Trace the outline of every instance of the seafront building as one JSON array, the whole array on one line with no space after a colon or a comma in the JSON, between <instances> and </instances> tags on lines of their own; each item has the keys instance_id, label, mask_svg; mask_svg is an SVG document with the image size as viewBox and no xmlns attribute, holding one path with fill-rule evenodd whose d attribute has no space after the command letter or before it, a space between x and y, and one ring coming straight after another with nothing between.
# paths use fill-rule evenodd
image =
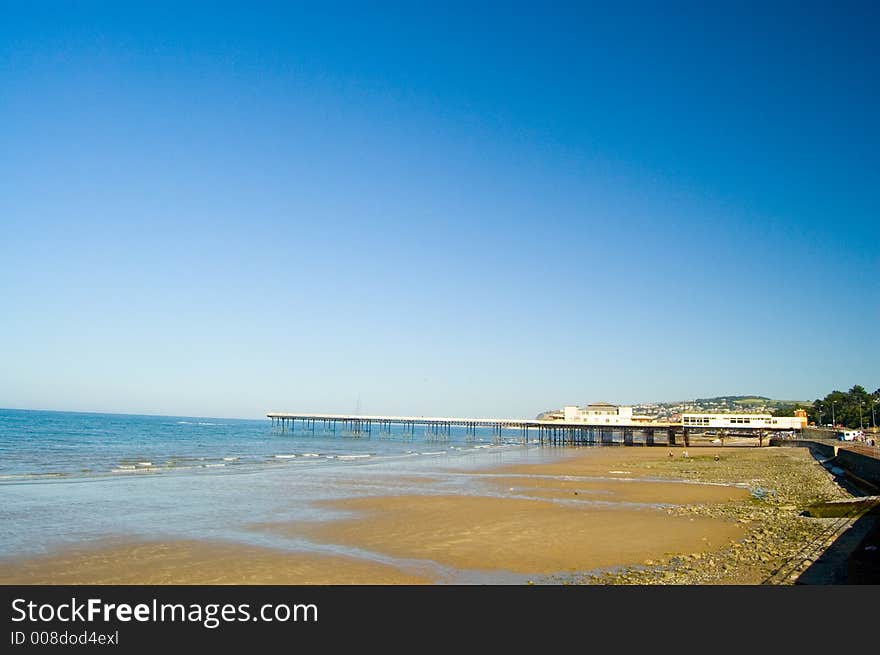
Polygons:
<instances>
[{"instance_id":1,"label":"seafront building","mask_svg":"<svg viewBox=\"0 0 880 655\"><path fill-rule=\"evenodd\" d=\"M806 413L799 409L794 417L775 417L769 414L731 413L682 413L680 423L684 428L729 429L803 430L807 425ZM563 408L561 419L567 423L579 423L596 426L633 426L646 425L656 422L653 417L634 414L633 407L616 405L605 402L596 402L583 407L568 405Z\"/></svg>"}]
</instances>

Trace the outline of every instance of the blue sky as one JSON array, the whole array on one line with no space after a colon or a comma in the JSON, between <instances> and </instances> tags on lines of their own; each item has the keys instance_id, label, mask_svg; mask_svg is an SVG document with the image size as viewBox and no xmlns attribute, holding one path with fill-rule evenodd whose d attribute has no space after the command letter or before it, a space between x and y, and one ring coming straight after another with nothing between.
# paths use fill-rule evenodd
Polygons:
<instances>
[{"instance_id":1,"label":"blue sky","mask_svg":"<svg viewBox=\"0 0 880 655\"><path fill-rule=\"evenodd\" d=\"M878 9L876 3L703 4L513 5L402 6L181 3L1 3L0 44L0 406L249 417L273 410L527 417L564 403L660 401L749 392L784 398L813 398L852 384L880 387L878 350L880 165Z\"/></svg>"}]
</instances>

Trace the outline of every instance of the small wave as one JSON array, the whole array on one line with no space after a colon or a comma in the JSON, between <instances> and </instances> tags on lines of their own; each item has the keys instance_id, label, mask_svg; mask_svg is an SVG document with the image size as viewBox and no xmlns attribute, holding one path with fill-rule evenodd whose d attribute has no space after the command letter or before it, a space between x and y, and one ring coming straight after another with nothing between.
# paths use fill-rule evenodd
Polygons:
<instances>
[{"instance_id":1,"label":"small wave","mask_svg":"<svg viewBox=\"0 0 880 655\"><path fill-rule=\"evenodd\" d=\"M206 468L225 467L225 464L221 463L215 463L211 464L205 464L202 466Z\"/></svg>"},{"instance_id":2,"label":"small wave","mask_svg":"<svg viewBox=\"0 0 880 655\"><path fill-rule=\"evenodd\" d=\"M296 457L296 455L294 454L277 454L273 456L277 459L291 459Z\"/></svg>"},{"instance_id":3,"label":"small wave","mask_svg":"<svg viewBox=\"0 0 880 655\"><path fill-rule=\"evenodd\" d=\"M362 459L372 457L368 454L350 454L348 455L339 455L336 459L345 460Z\"/></svg>"},{"instance_id":4,"label":"small wave","mask_svg":"<svg viewBox=\"0 0 880 655\"><path fill-rule=\"evenodd\" d=\"M429 452L421 453L422 455L431 456L442 455L446 454L446 451L438 451L434 452Z\"/></svg>"},{"instance_id":5,"label":"small wave","mask_svg":"<svg viewBox=\"0 0 880 655\"><path fill-rule=\"evenodd\" d=\"M304 457L320 457L320 454L314 453L305 453L301 455Z\"/></svg>"},{"instance_id":6,"label":"small wave","mask_svg":"<svg viewBox=\"0 0 880 655\"><path fill-rule=\"evenodd\" d=\"M223 457L223 460L229 462L233 461L237 461L239 458L240 457L233 456L231 457Z\"/></svg>"}]
</instances>

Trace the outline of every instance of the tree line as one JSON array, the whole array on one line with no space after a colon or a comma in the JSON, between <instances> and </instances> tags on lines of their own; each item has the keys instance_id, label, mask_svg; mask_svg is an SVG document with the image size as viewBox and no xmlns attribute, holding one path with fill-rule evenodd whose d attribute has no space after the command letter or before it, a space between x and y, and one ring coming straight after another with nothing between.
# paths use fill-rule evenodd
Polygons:
<instances>
[{"instance_id":1,"label":"tree line","mask_svg":"<svg viewBox=\"0 0 880 655\"><path fill-rule=\"evenodd\" d=\"M867 392L864 387L855 384L848 392L834 390L821 399L816 399L810 406L798 405L787 405L779 407L773 414L779 416L794 416L794 410L799 408L806 409L809 421L818 425L841 425L852 429L872 427L876 426L880 416L880 387L872 393Z\"/></svg>"}]
</instances>

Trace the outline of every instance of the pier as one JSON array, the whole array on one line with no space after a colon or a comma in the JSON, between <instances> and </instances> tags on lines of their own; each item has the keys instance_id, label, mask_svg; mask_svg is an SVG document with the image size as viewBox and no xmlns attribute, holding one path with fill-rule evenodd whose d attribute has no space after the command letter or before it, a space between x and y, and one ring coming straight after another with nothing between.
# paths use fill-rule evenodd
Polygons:
<instances>
[{"instance_id":1,"label":"pier","mask_svg":"<svg viewBox=\"0 0 880 655\"><path fill-rule=\"evenodd\" d=\"M399 426L397 436L414 439L418 428L423 428L426 439L444 441L449 440L453 427L464 428L466 441L477 441L477 430L489 431L494 441L500 441L505 433L517 435L524 443L531 440L544 445L586 445L671 446L678 445L689 446L690 435L706 433L707 430L676 423L595 424L554 420L486 418L391 416L281 413L267 413L269 419L284 432L298 429L303 432L315 434L317 425L323 434L365 438L392 436L392 426ZM717 436L751 435L761 440L774 429L743 426L733 429L726 429Z\"/></svg>"}]
</instances>

